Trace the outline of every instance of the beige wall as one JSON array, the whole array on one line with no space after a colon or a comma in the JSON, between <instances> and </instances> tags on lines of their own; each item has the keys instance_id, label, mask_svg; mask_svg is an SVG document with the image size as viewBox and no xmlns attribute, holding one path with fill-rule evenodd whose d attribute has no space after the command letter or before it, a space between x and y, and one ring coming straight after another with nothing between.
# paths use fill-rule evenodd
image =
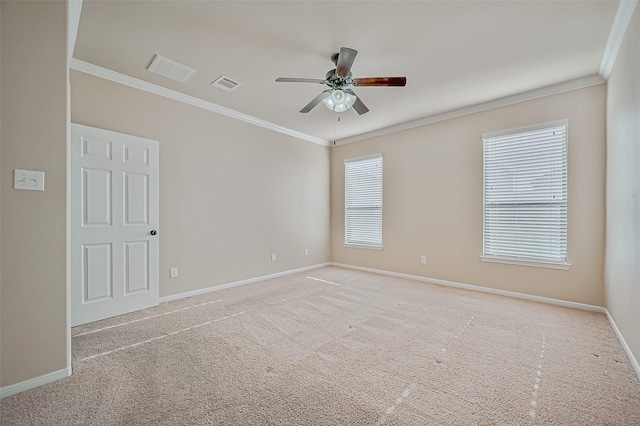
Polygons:
<instances>
[{"instance_id":1,"label":"beige wall","mask_svg":"<svg viewBox=\"0 0 640 426\"><path fill-rule=\"evenodd\" d=\"M329 261L329 148L297 139L164 98L78 72L71 73L72 122L149 138L160 141L160 294L166 296L321 263ZM169 279L169 267L179 267L179 278ZM277 253L277 262L271 262L271 253ZM304 248L309 248L309 257L304 257Z\"/></svg>"},{"instance_id":2,"label":"beige wall","mask_svg":"<svg viewBox=\"0 0 640 426\"><path fill-rule=\"evenodd\" d=\"M606 231L605 280L606 306L624 337L636 360L640 360L640 333L638 329L640 322L640 7L637 7L608 82L607 111L607 166ZM608 284L612 282L612 290L609 295Z\"/></svg>"},{"instance_id":3,"label":"beige wall","mask_svg":"<svg viewBox=\"0 0 640 426\"><path fill-rule=\"evenodd\" d=\"M603 305L602 283L604 248L605 144L605 85L594 87L551 96L333 148L331 158L331 234L332 260L336 262L577 302L595 305ZM573 265L569 271L482 262L479 257L482 253L483 225L483 166L482 133L515 128L569 118L569 149L568 261ZM384 158L383 215L383 250L379 251L344 246L344 159L382 153ZM420 255L427 255L427 265L420 265Z\"/></svg>"},{"instance_id":4,"label":"beige wall","mask_svg":"<svg viewBox=\"0 0 640 426\"><path fill-rule=\"evenodd\" d=\"M0 386L6 386L48 373L66 369L66 240L66 80L66 30L67 2L2 2L1 31L1 156L1 289L1 347ZM45 171L45 192L12 190L14 168Z\"/></svg>"}]
</instances>

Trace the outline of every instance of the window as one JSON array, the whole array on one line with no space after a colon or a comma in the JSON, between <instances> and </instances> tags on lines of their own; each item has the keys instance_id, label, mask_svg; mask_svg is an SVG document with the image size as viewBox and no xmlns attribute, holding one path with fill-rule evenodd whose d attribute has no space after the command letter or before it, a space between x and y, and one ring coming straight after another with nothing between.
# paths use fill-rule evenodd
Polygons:
<instances>
[{"instance_id":1,"label":"window","mask_svg":"<svg viewBox=\"0 0 640 426\"><path fill-rule=\"evenodd\" d=\"M568 269L567 256L567 121L549 126L513 133L483 135L484 151L484 241L483 260L557 268Z\"/></svg>"},{"instance_id":2,"label":"window","mask_svg":"<svg viewBox=\"0 0 640 426\"><path fill-rule=\"evenodd\" d=\"M383 167L382 154L370 157L350 160L345 160L345 244L377 248L382 248L382 179Z\"/></svg>"}]
</instances>

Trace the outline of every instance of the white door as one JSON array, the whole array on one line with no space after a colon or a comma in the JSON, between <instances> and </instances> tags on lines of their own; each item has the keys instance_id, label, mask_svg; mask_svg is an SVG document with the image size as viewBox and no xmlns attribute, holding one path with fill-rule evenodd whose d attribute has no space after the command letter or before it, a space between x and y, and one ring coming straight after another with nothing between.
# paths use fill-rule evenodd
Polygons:
<instances>
[{"instance_id":1,"label":"white door","mask_svg":"<svg viewBox=\"0 0 640 426\"><path fill-rule=\"evenodd\" d=\"M156 141L71 123L71 325L74 326L157 305L159 301L159 147Z\"/></svg>"}]
</instances>

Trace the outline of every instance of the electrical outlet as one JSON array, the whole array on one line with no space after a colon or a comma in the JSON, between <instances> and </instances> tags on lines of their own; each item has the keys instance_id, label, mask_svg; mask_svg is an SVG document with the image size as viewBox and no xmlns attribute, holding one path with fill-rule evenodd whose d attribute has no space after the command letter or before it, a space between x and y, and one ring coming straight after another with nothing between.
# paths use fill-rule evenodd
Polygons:
<instances>
[{"instance_id":1,"label":"electrical outlet","mask_svg":"<svg viewBox=\"0 0 640 426\"><path fill-rule=\"evenodd\" d=\"M170 269L170 278L177 278L178 276L178 269L177 267L173 267L171 268Z\"/></svg>"},{"instance_id":2,"label":"electrical outlet","mask_svg":"<svg viewBox=\"0 0 640 426\"><path fill-rule=\"evenodd\" d=\"M427 260L426 256L421 256L421 264L426 265L427 261Z\"/></svg>"},{"instance_id":3,"label":"electrical outlet","mask_svg":"<svg viewBox=\"0 0 640 426\"><path fill-rule=\"evenodd\" d=\"M274 254L271 254L271 261L274 262L276 261L276 253L272 253Z\"/></svg>"},{"instance_id":4,"label":"electrical outlet","mask_svg":"<svg viewBox=\"0 0 640 426\"><path fill-rule=\"evenodd\" d=\"M613 288L613 282L609 282L609 294L612 294Z\"/></svg>"},{"instance_id":5,"label":"electrical outlet","mask_svg":"<svg viewBox=\"0 0 640 426\"><path fill-rule=\"evenodd\" d=\"M306 258L309 254L309 250L308 249L304 249L304 255Z\"/></svg>"}]
</instances>

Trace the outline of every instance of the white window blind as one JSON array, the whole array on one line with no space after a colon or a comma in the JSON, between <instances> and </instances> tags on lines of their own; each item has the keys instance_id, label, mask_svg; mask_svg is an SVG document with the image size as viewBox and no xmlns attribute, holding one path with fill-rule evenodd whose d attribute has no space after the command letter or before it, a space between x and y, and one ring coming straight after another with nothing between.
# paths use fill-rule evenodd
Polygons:
<instances>
[{"instance_id":1,"label":"white window blind","mask_svg":"<svg viewBox=\"0 0 640 426\"><path fill-rule=\"evenodd\" d=\"M378 247L382 247L382 193L383 163L381 154L370 158L351 160L345 160L345 243L358 245Z\"/></svg>"},{"instance_id":2,"label":"white window blind","mask_svg":"<svg viewBox=\"0 0 640 426\"><path fill-rule=\"evenodd\" d=\"M484 138L484 257L510 258L557 263L566 263L567 253L567 125L560 125L528 131Z\"/></svg>"}]
</instances>

